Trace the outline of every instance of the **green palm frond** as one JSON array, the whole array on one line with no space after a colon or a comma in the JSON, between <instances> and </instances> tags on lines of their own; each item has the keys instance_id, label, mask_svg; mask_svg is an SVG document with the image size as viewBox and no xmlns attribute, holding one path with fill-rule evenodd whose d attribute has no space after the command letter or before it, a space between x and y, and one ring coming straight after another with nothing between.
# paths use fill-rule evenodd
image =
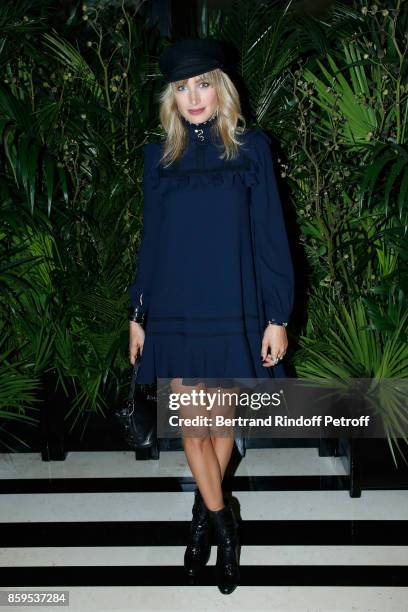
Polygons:
<instances>
[{"instance_id":1,"label":"green palm frond","mask_svg":"<svg viewBox=\"0 0 408 612\"><path fill-rule=\"evenodd\" d=\"M28 104L24 104L15 98L11 93L0 87L0 113L4 114L2 121L2 142L5 154L13 174L17 187L21 186L25 190L32 214L34 210L35 202L44 191L47 195L48 213L50 215L52 201L57 187L54 178L57 172L66 194L67 175L64 168L58 168L58 160L47 150L41 130L40 124L36 124Z\"/></svg>"},{"instance_id":2,"label":"green palm frond","mask_svg":"<svg viewBox=\"0 0 408 612\"><path fill-rule=\"evenodd\" d=\"M339 67L332 55L328 52L327 57L328 69L321 60L316 61L325 80L321 79L309 69L305 69L303 76L307 82L314 86L317 95L309 95L323 113L317 110L313 113L319 120L315 125L322 139L332 136L335 122L337 127L337 140L351 149L366 149L368 143L374 142L373 135L382 123L382 107L377 107L370 99L370 92L369 79L376 81L377 86L381 91L381 82L378 74L371 64L362 58L360 50L351 42L343 45L345 59L344 66ZM366 71L371 71L369 76Z\"/></svg>"},{"instance_id":3,"label":"green palm frond","mask_svg":"<svg viewBox=\"0 0 408 612\"><path fill-rule=\"evenodd\" d=\"M38 397L38 391L40 388L40 381L34 370L33 365L29 360L22 359L18 364L13 361L14 348L10 343L12 336L12 331L7 327L5 322L2 322L0 328L0 363L3 365L0 369L0 418L8 421L15 420L29 424L38 423L38 416L33 416L38 410L35 405L41 401Z\"/></svg>"},{"instance_id":4,"label":"green palm frond","mask_svg":"<svg viewBox=\"0 0 408 612\"><path fill-rule=\"evenodd\" d=\"M52 34L46 33L43 36L45 41L44 46L50 49L63 65L69 67L84 84L91 94L97 100L101 100L103 97L102 89L98 81L96 76L79 51L70 43L56 33Z\"/></svg>"},{"instance_id":5,"label":"green palm frond","mask_svg":"<svg viewBox=\"0 0 408 612\"><path fill-rule=\"evenodd\" d=\"M408 346L406 329L408 312L405 302L396 309L390 308L387 316L367 301L360 299L349 305L316 302L320 309L316 322L321 324L325 332L325 340L314 341L309 337L302 336L301 341L302 349L296 357L296 371L301 377L324 378L338 377L344 380L351 378L397 378L408 377ZM374 314L373 322L369 319L369 314ZM331 322L328 327L324 320Z\"/></svg>"}]
</instances>

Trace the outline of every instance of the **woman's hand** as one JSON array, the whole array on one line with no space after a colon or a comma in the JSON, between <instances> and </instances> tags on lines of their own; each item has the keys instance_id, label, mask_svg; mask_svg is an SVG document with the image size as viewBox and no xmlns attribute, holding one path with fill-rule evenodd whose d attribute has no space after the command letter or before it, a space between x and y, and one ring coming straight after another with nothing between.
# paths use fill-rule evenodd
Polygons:
<instances>
[{"instance_id":1,"label":"woman's hand","mask_svg":"<svg viewBox=\"0 0 408 612\"><path fill-rule=\"evenodd\" d=\"M278 364L277 358L283 358L286 352L288 344L286 330L285 326L270 324L265 329L262 343L261 354L263 361L263 367L269 367ZM267 353L270 347L270 355Z\"/></svg>"},{"instance_id":2,"label":"woman's hand","mask_svg":"<svg viewBox=\"0 0 408 612\"><path fill-rule=\"evenodd\" d=\"M140 351L140 355L142 355L143 348L145 336L144 330L140 324L134 321L130 321L129 350L129 354L130 364L134 365L139 349Z\"/></svg>"}]
</instances>

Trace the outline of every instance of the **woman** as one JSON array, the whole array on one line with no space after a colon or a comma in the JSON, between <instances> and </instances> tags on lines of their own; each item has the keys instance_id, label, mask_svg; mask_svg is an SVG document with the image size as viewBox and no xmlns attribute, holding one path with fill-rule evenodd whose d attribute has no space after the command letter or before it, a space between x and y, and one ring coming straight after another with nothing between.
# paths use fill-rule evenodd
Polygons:
<instances>
[{"instance_id":1,"label":"woman","mask_svg":"<svg viewBox=\"0 0 408 612\"><path fill-rule=\"evenodd\" d=\"M137 383L152 384L159 378L170 378L172 393L204 389L209 393L220 389L237 390L232 381L237 378L262 378L285 375L280 362L287 349L286 327L293 304L293 269L267 135L260 130L246 130L236 87L224 70L225 60L221 45L210 39L185 39L170 46L160 58L159 65L167 83L161 95L160 119L167 136L165 142L144 144L144 223L136 279L130 287L130 360L133 364L139 351L141 357ZM206 564L210 555L211 533L214 528L218 547L216 568L218 587L222 593L232 593L239 581L239 541L236 517L220 486L233 449L234 435L186 435L183 429L183 445L189 465L197 484L189 541L183 562L190 575Z\"/></svg>"}]
</instances>

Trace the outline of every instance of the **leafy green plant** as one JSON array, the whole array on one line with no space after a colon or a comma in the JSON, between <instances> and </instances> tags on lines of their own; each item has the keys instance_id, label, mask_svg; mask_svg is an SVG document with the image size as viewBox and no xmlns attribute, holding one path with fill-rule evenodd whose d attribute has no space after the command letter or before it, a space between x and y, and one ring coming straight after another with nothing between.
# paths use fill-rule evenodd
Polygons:
<instances>
[{"instance_id":1,"label":"leafy green plant","mask_svg":"<svg viewBox=\"0 0 408 612\"><path fill-rule=\"evenodd\" d=\"M62 389L75 389L69 413L75 427L86 413L106 411L108 398L117 396L127 359L127 289L135 270L135 254L140 241L142 145L159 130L156 102L157 58L167 43L156 28L146 25L139 2L93 2L57 6L51 15L42 0L28 0L20 3L6 3L0 10L0 123L2 154L0 161L1 316L8 331L0 351L9 356L7 365L0 366L0 379L14 367L16 384L15 415L23 403L32 408L39 375L55 368ZM405 337L408 249L406 245L408 177L407 145L408 88L407 83L408 5L400 0L369 5L360 0L320 11L295 0L252 4L239 0L221 10L204 7L200 20L201 33L224 39L236 49L236 67L249 126L257 124L282 144L274 155L287 216L296 227L300 313L291 325L291 334L299 338L299 354L293 353L293 364L299 376L338 377L366 376L381 380L405 375ZM28 397L19 403L18 377L26 377ZM395 403L384 407L384 417L395 418Z\"/></svg>"},{"instance_id":2,"label":"leafy green plant","mask_svg":"<svg viewBox=\"0 0 408 612\"><path fill-rule=\"evenodd\" d=\"M308 327L308 334L300 338L301 349L295 356L296 371L300 377L315 380L338 380L347 383L352 379L373 379L369 389L376 389L379 382L387 382L394 379L394 392L397 387L399 379L408 379L408 309L401 294L395 304L390 298L386 313L363 298L347 305L332 300L323 293L319 298L313 299L309 309L313 315ZM401 436L408 445L406 427L408 423L408 414L405 397L390 401L392 394L377 396L377 403L375 407L380 413L394 459L393 444L392 437ZM398 442L394 442L399 449Z\"/></svg>"},{"instance_id":3,"label":"leafy green plant","mask_svg":"<svg viewBox=\"0 0 408 612\"><path fill-rule=\"evenodd\" d=\"M0 128L2 136L0 228L2 255L0 274L3 290L0 302L1 317L10 332L5 338L4 352L10 355L10 363L0 367L6 381L10 367L17 368L21 381L26 377L25 407L20 406L18 415L33 409L42 374L55 370L57 385L71 395L71 407L65 417L72 419L72 430L87 414L98 411L104 414L120 389L127 360L128 325L126 288L133 278L136 263L134 255L140 239L141 148L147 137L146 129L152 121L150 98L154 92L154 82L150 84L140 60L154 51L161 38L154 31L147 37L136 5L100 3L77 6L64 23L64 11L52 15L61 21L58 33L47 21L49 15L43 12L43 3L38 0L22 4L11 14L14 27L9 27L0 47ZM3 420L12 419L18 409L13 406L2 413ZM29 362L32 369L17 366Z\"/></svg>"}]
</instances>

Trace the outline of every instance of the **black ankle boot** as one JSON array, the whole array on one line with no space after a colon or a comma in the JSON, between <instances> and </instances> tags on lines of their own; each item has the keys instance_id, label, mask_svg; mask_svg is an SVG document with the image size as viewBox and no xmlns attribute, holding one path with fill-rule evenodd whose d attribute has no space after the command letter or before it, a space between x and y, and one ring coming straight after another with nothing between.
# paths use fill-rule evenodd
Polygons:
<instances>
[{"instance_id":1,"label":"black ankle boot","mask_svg":"<svg viewBox=\"0 0 408 612\"><path fill-rule=\"evenodd\" d=\"M192 519L190 529L190 539L184 555L184 566L188 574L192 576L199 570L206 565L209 559L211 550L212 526L209 515L209 512L198 488L195 490L195 499L192 511Z\"/></svg>"},{"instance_id":2,"label":"black ankle boot","mask_svg":"<svg viewBox=\"0 0 408 612\"><path fill-rule=\"evenodd\" d=\"M229 594L234 591L240 580L239 563L239 557L240 547L238 529L238 522L228 501L225 499L225 507L216 511L209 511L210 517L214 527L218 547L217 552L216 570L218 587L221 593L225 594Z\"/></svg>"}]
</instances>

